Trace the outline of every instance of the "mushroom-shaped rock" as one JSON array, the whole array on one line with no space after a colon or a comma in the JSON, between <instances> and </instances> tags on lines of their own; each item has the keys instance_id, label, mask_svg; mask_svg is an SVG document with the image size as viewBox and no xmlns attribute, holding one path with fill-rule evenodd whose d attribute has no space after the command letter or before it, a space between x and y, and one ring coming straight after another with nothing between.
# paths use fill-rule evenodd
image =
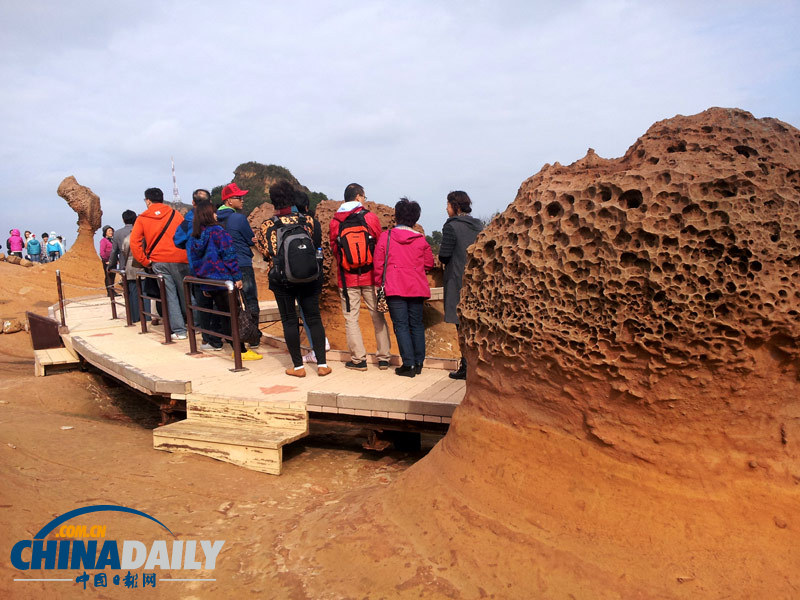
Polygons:
<instances>
[{"instance_id":1,"label":"mushroom-shaped rock","mask_svg":"<svg viewBox=\"0 0 800 600\"><path fill-rule=\"evenodd\" d=\"M523 183L514 202L481 233L472 249L462 290L461 327L468 364L467 392L443 441L394 483L297 517L277 549L310 596L333 595L350 579L376 596L487 597L791 597L797 595L797 510L800 457L800 130L775 119L757 119L743 110L714 108L693 116L680 116L656 123L619 159L604 160L591 153L573 166L551 165Z\"/></svg>"}]
</instances>

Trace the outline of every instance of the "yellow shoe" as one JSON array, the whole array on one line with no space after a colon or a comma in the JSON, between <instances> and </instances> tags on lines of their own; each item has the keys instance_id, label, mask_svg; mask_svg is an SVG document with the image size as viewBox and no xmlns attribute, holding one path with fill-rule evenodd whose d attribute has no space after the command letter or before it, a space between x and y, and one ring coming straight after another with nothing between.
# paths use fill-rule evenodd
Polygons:
<instances>
[{"instance_id":1,"label":"yellow shoe","mask_svg":"<svg viewBox=\"0 0 800 600\"><path fill-rule=\"evenodd\" d=\"M251 361L260 360L264 357L251 349L246 350L248 351L241 353L241 357L243 361Z\"/></svg>"}]
</instances>

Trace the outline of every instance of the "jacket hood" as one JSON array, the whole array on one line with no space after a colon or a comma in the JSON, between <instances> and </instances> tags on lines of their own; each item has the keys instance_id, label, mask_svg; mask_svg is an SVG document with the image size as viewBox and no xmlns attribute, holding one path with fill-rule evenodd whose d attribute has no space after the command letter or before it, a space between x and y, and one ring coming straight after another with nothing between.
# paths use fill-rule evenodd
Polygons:
<instances>
[{"instance_id":1,"label":"jacket hood","mask_svg":"<svg viewBox=\"0 0 800 600\"><path fill-rule=\"evenodd\" d=\"M334 219L340 222L342 222L351 214L356 212L365 210L362 204L356 201L352 201L350 202L346 202L342 204L334 215Z\"/></svg>"},{"instance_id":2,"label":"jacket hood","mask_svg":"<svg viewBox=\"0 0 800 600\"><path fill-rule=\"evenodd\" d=\"M138 218L152 219L156 221L164 221L168 219L173 210L171 207L164 203L154 203L146 210L140 214Z\"/></svg>"},{"instance_id":3,"label":"jacket hood","mask_svg":"<svg viewBox=\"0 0 800 600\"><path fill-rule=\"evenodd\" d=\"M14 236L20 236L20 232L18 229L14 229L11 231L11 235Z\"/></svg>"},{"instance_id":4,"label":"jacket hood","mask_svg":"<svg viewBox=\"0 0 800 600\"><path fill-rule=\"evenodd\" d=\"M395 227L391 229L390 243L410 244L413 243L416 239L424 237L423 234L413 230L400 227Z\"/></svg>"},{"instance_id":5,"label":"jacket hood","mask_svg":"<svg viewBox=\"0 0 800 600\"><path fill-rule=\"evenodd\" d=\"M460 214L455 216L448 219L449 222L455 222L462 223L470 229L474 231L479 232L482 230L483 226L482 222L478 219L469 215L464 214Z\"/></svg>"},{"instance_id":6,"label":"jacket hood","mask_svg":"<svg viewBox=\"0 0 800 600\"><path fill-rule=\"evenodd\" d=\"M216 212L217 216L217 220L220 222L224 222L228 220L232 216L238 212L234 209L226 208L221 208Z\"/></svg>"}]
</instances>

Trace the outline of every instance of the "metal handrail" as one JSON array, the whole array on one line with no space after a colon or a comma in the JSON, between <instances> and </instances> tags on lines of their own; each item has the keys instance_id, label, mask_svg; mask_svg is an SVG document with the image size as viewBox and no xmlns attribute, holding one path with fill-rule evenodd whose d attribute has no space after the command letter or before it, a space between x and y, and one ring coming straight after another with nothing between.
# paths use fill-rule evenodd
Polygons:
<instances>
[{"instance_id":1,"label":"metal handrail","mask_svg":"<svg viewBox=\"0 0 800 600\"><path fill-rule=\"evenodd\" d=\"M164 324L165 340L164 344L169 344L173 343L171 336L172 332L169 320L169 314L166 297L164 277L162 274L156 274L144 272L138 272L136 278L136 283L138 294L139 311L141 316L141 322L142 334L147 334L147 316L158 317L158 314L144 310L144 298L153 300L157 302L161 302L162 312L161 318ZM154 279L158 281L159 289L159 297L145 296L142 284L142 279Z\"/></svg>"},{"instance_id":2,"label":"metal handrail","mask_svg":"<svg viewBox=\"0 0 800 600\"><path fill-rule=\"evenodd\" d=\"M187 327L190 344L190 355L202 354L197 349L197 344L195 332L207 333L226 340L230 340L233 348L235 368L229 370L236 372L244 371L248 369L242 366L241 347L241 341L239 333L238 314L239 306L235 291L234 283L228 279L224 281L198 278L193 276L187 276L183 279L187 313ZM191 292L192 284L199 284L227 289L228 295L229 312L225 312L194 305L194 297ZM194 323L194 310L211 314L230 317L231 323L231 336L225 335L218 332L196 327Z\"/></svg>"},{"instance_id":3,"label":"metal handrail","mask_svg":"<svg viewBox=\"0 0 800 600\"><path fill-rule=\"evenodd\" d=\"M120 275L120 286L122 290L122 295L124 302L123 307L125 308L127 325L128 327L133 325L129 293L127 282L126 271L123 269L108 269L108 273L115 273ZM112 315L112 319L115 320L118 318L117 312L117 308L120 304L116 300L116 295L114 294L116 282L106 286L111 303Z\"/></svg>"}]
</instances>

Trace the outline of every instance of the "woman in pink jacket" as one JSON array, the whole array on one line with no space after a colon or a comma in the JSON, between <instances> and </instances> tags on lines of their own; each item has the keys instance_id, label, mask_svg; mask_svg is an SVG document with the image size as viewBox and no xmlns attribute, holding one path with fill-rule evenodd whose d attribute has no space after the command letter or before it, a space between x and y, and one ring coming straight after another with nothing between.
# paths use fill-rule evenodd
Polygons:
<instances>
[{"instance_id":1,"label":"woman in pink jacket","mask_svg":"<svg viewBox=\"0 0 800 600\"><path fill-rule=\"evenodd\" d=\"M381 234L374 252L374 283L377 288L384 284L390 314L402 359L402 366L395 369L397 375L412 377L421 373L425 356L425 338L423 322L424 299L430 298L430 288L425 274L434 266L433 253L423 234L412 229L422 213L418 203L402 197L395 207L395 227Z\"/></svg>"},{"instance_id":2,"label":"woman in pink jacket","mask_svg":"<svg viewBox=\"0 0 800 600\"><path fill-rule=\"evenodd\" d=\"M115 278L115 273L110 273L108 270L108 264L113 245L112 242L114 230L111 226L107 225L102 228L102 238L100 242L100 255L102 262L105 275L105 282L108 294L111 295L115 295L115 292L110 288L113 286Z\"/></svg>"},{"instance_id":3,"label":"woman in pink jacket","mask_svg":"<svg viewBox=\"0 0 800 600\"><path fill-rule=\"evenodd\" d=\"M24 244L22 238L18 229L12 229L10 232L11 235L8 241L8 246L10 254L17 256L22 259L23 255L23 248Z\"/></svg>"}]
</instances>

